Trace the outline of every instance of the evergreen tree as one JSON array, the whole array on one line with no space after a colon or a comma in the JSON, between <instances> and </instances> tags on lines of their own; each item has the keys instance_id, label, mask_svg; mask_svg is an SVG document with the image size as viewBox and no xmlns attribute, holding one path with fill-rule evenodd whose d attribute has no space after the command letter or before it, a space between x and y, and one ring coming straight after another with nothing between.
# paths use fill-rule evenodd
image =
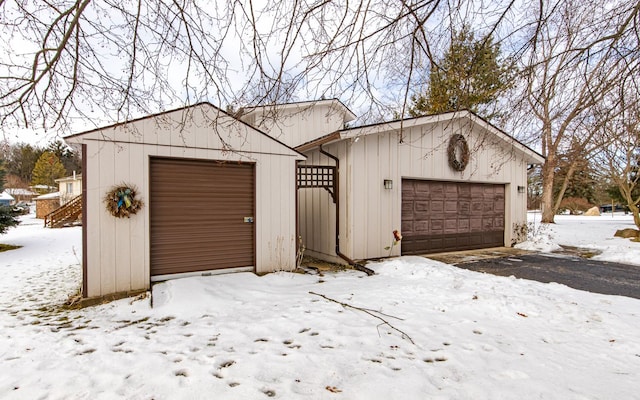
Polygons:
<instances>
[{"instance_id":1,"label":"evergreen tree","mask_svg":"<svg viewBox=\"0 0 640 400\"><path fill-rule=\"evenodd\" d=\"M33 172L32 185L46 185L52 187L56 186L55 180L63 177L66 175L66 171L62 163L56 155L49 151L45 151L40 157L36 163Z\"/></svg>"},{"instance_id":2,"label":"evergreen tree","mask_svg":"<svg viewBox=\"0 0 640 400\"><path fill-rule=\"evenodd\" d=\"M570 149L559 156L558 164L555 175L554 186L553 185L554 198L557 198L561 189L565 182L569 169L574 169L568 182L563 197L584 199L591 204L596 204L597 200L597 194L595 190L596 174L591 162L587 158L585 152L581 149L580 145L577 141L573 141Z\"/></svg>"},{"instance_id":3,"label":"evergreen tree","mask_svg":"<svg viewBox=\"0 0 640 400\"><path fill-rule=\"evenodd\" d=\"M490 120L499 114L491 110L489 106L495 103L500 93L507 89L510 85L510 68L507 63L500 59L500 45L493 42L493 37L489 36L481 40L477 40L468 26L464 26L461 31L454 33L448 50L439 61L431 64L429 79L429 86L425 93L420 93L413 96L409 114L414 117L430 114L466 109L473 111Z\"/></svg>"},{"instance_id":4,"label":"evergreen tree","mask_svg":"<svg viewBox=\"0 0 640 400\"><path fill-rule=\"evenodd\" d=\"M74 150L66 144L60 140L56 140L47 146L46 150L51 152L57 156L62 163L65 168L67 175L71 175L74 171L81 174L81 162L80 158Z\"/></svg>"},{"instance_id":5,"label":"evergreen tree","mask_svg":"<svg viewBox=\"0 0 640 400\"><path fill-rule=\"evenodd\" d=\"M11 227L18 225L19 221L16 216L11 207L5 206L0 205L0 234L4 233ZM4 192L4 183L6 172L4 164L5 164L4 160L0 158L0 193Z\"/></svg>"}]
</instances>

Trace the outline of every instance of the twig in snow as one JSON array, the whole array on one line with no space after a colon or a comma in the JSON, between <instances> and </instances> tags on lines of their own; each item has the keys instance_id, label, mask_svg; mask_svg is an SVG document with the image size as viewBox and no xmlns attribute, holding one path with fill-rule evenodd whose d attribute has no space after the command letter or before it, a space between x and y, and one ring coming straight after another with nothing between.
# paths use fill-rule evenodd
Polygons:
<instances>
[{"instance_id":1,"label":"twig in snow","mask_svg":"<svg viewBox=\"0 0 640 400\"><path fill-rule=\"evenodd\" d=\"M310 291L309 293L323 298L329 301L339 304L344 307L353 309L361 311L383 322L377 326L385 325L392 329L401 334L402 338L406 339L415 345L415 343L410 336L403 331L397 328L391 324L386 320L379 315L400 320L404 319L390 315L371 309L354 306L328 297L322 294Z\"/></svg>"}]
</instances>

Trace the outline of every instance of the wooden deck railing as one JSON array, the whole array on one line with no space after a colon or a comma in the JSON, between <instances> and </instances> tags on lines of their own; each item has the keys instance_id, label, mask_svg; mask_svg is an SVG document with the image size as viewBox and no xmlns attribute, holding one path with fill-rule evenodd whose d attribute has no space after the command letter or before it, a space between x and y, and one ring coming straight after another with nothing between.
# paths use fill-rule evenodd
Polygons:
<instances>
[{"instance_id":1,"label":"wooden deck railing","mask_svg":"<svg viewBox=\"0 0 640 400\"><path fill-rule=\"evenodd\" d=\"M70 201L57 209L48 214L44 218L44 223L45 227L55 228L59 228L74 221L78 220L82 212L82 194L74 198Z\"/></svg>"}]
</instances>

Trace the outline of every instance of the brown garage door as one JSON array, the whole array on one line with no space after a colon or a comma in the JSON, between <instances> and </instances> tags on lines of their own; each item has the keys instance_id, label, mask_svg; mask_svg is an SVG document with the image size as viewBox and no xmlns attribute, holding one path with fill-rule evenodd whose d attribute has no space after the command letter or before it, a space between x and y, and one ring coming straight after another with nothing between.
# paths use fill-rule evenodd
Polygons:
<instances>
[{"instance_id":1,"label":"brown garage door","mask_svg":"<svg viewBox=\"0 0 640 400\"><path fill-rule=\"evenodd\" d=\"M240 267L254 266L254 224L245 221L245 217L253 217L255 192L253 164L225 163L195 160L152 158L150 164L151 276Z\"/></svg>"},{"instance_id":2,"label":"brown garage door","mask_svg":"<svg viewBox=\"0 0 640 400\"><path fill-rule=\"evenodd\" d=\"M446 251L463 250L500 246L504 246L505 185L412 180L402 180L402 229L403 239L401 243L402 254L422 254Z\"/></svg>"}]
</instances>

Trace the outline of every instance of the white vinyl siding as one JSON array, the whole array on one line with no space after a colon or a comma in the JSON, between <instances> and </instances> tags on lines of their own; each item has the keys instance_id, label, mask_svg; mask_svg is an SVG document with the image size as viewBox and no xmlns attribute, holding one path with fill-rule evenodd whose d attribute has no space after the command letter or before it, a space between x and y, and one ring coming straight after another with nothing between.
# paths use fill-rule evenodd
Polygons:
<instances>
[{"instance_id":1,"label":"white vinyl siding","mask_svg":"<svg viewBox=\"0 0 640 400\"><path fill-rule=\"evenodd\" d=\"M247 122L270 135L288 146L295 147L342 129L345 122L351 120L350 112L337 101L332 100L323 101L260 107L255 109L243 118Z\"/></svg>"},{"instance_id":2,"label":"white vinyl siding","mask_svg":"<svg viewBox=\"0 0 640 400\"><path fill-rule=\"evenodd\" d=\"M370 133L324 146L325 150L341 158L340 184L340 208L341 212L340 245L342 253L355 260L389 256L389 250L384 249L392 243L392 231L401 229L402 178L465 182L488 183L505 185L505 245L510 245L515 224L526 223L526 194L517 194L517 186L526 186L527 156L519 149L507 146L490 131L466 118L441 121L404 128L400 143L400 132L396 130L377 133ZM334 234L335 206L323 189L302 189L300 196L300 217L301 233L309 253L336 261L334 245ZM469 164L463 172L456 172L448 165L447 150L449 138L453 133L461 133L467 139L471 155ZM316 149L305 153L309 157L305 164L326 164L333 165L333 161L322 155ZM393 189L384 189L383 182L386 178L393 180ZM392 255L400 255L400 245L393 247ZM379 127L374 126L370 129L374 131Z\"/></svg>"},{"instance_id":3,"label":"white vinyl siding","mask_svg":"<svg viewBox=\"0 0 640 400\"><path fill-rule=\"evenodd\" d=\"M296 252L295 199L295 175L296 161L304 159L301 155L246 125L227 116L210 105L205 104L66 138L68 142L86 144L87 170L83 171L87 184L87 276L88 298L114 293L145 289L150 286L149 189L149 158L155 156L216 160L226 162L245 161L255 163L256 179L256 210L255 214L256 244L256 273L294 269ZM104 194L113 186L124 183L136 187L140 198L145 204L140 212L130 218L116 218L106 211L103 201Z\"/></svg>"}]
</instances>

